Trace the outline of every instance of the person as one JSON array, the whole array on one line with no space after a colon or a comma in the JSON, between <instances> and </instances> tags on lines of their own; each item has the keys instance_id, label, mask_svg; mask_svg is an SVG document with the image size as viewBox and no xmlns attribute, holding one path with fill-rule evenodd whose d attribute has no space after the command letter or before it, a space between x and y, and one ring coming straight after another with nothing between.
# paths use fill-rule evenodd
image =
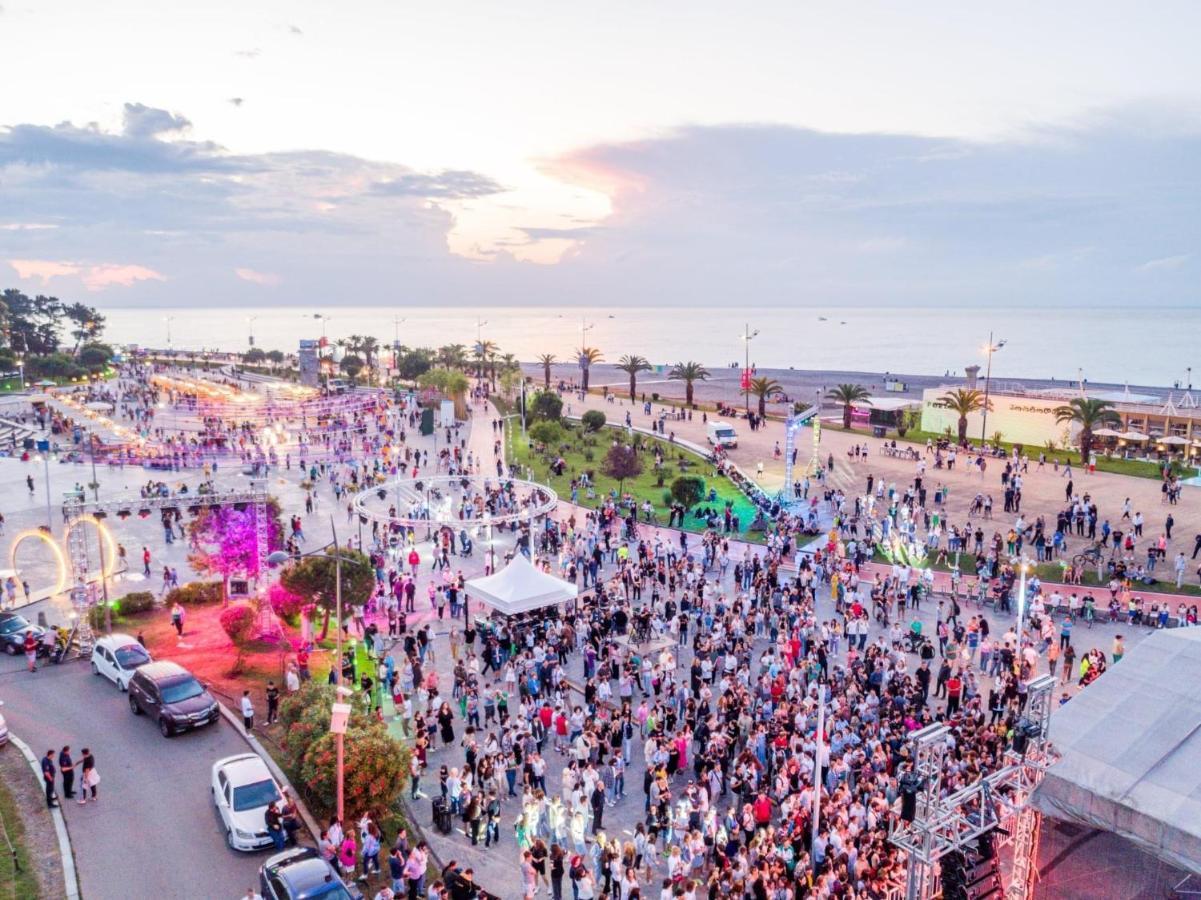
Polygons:
<instances>
[{"instance_id":1,"label":"person","mask_svg":"<svg viewBox=\"0 0 1201 900\"><path fill-rule=\"evenodd\" d=\"M55 808L58 804L56 800L56 771L53 749L48 749L41 762L41 766L43 777L46 803L48 808Z\"/></svg>"},{"instance_id":2,"label":"person","mask_svg":"<svg viewBox=\"0 0 1201 900\"><path fill-rule=\"evenodd\" d=\"M253 886L248 888L246 892L240 900L263 900L262 896Z\"/></svg>"},{"instance_id":3,"label":"person","mask_svg":"<svg viewBox=\"0 0 1201 900\"><path fill-rule=\"evenodd\" d=\"M280 692L273 680L269 680L266 688L267 708L267 725L269 726L275 723L278 716L279 700Z\"/></svg>"},{"instance_id":4,"label":"person","mask_svg":"<svg viewBox=\"0 0 1201 900\"><path fill-rule=\"evenodd\" d=\"M253 729L254 709L249 690L244 690L241 699L241 711L243 719L244 728L248 732Z\"/></svg>"},{"instance_id":5,"label":"person","mask_svg":"<svg viewBox=\"0 0 1201 900\"><path fill-rule=\"evenodd\" d=\"M185 611L182 605L177 600L173 605L171 611L171 618L172 624L176 631L178 636L182 636L184 625Z\"/></svg>"},{"instance_id":6,"label":"person","mask_svg":"<svg viewBox=\"0 0 1201 900\"><path fill-rule=\"evenodd\" d=\"M58 765L61 774L63 787L63 796L68 799L73 799L75 796L74 786L75 776L74 766L69 747L65 744L59 754Z\"/></svg>"},{"instance_id":7,"label":"person","mask_svg":"<svg viewBox=\"0 0 1201 900\"><path fill-rule=\"evenodd\" d=\"M87 801L90 790L90 799L94 802L98 801L97 787L100 782L100 777L95 765L95 759L89 748L85 747L82 750L81 768L82 776L79 804L84 805Z\"/></svg>"},{"instance_id":8,"label":"person","mask_svg":"<svg viewBox=\"0 0 1201 900\"><path fill-rule=\"evenodd\" d=\"M267 830L276 851L284 849L286 838L282 822L282 815L280 811L278 801L274 801L268 805L265 814L265 821Z\"/></svg>"},{"instance_id":9,"label":"person","mask_svg":"<svg viewBox=\"0 0 1201 900\"><path fill-rule=\"evenodd\" d=\"M31 630L25 634L23 648L26 658L28 671L32 673L37 671L36 660L38 648L38 640Z\"/></svg>"}]
</instances>

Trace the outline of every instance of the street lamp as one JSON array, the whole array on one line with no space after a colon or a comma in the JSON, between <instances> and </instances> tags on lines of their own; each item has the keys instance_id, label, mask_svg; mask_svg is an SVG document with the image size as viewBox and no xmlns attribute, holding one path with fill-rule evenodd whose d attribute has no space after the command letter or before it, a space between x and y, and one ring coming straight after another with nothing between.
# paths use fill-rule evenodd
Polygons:
<instances>
[{"instance_id":1,"label":"street lamp","mask_svg":"<svg viewBox=\"0 0 1201 900\"><path fill-rule=\"evenodd\" d=\"M1002 339L994 343L993 334L990 330L988 345L983 349L987 356L987 362L984 401L982 413L982 420L981 443L985 442L987 415L989 403L989 395L991 372L991 363L993 354L1005 346L1006 340Z\"/></svg>"},{"instance_id":2,"label":"street lamp","mask_svg":"<svg viewBox=\"0 0 1201 900\"><path fill-rule=\"evenodd\" d=\"M248 327L248 341L249 347L253 348L254 346L253 324L259 316L248 316L246 320Z\"/></svg>"},{"instance_id":3,"label":"street lamp","mask_svg":"<svg viewBox=\"0 0 1201 900\"><path fill-rule=\"evenodd\" d=\"M171 324L175 317L173 316L166 316L164 319L166 326L167 349L170 353L172 347Z\"/></svg>"},{"instance_id":4,"label":"street lamp","mask_svg":"<svg viewBox=\"0 0 1201 900\"><path fill-rule=\"evenodd\" d=\"M280 566L292 560L322 555L333 558L335 562L335 596L336 642L335 683L339 701L352 692L342 684L342 631L343 627L342 610L342 562L357 563L355 559L342 556L332 515L330 528L335 538L330 543L294 557L281 549L271 553L265 559L270 566ZM349 715L349 711L338 708L343 704L335 703L332 713L331 730L336 736L336 802L338 821L344 821L344 747L345 717ZM331 546L334 550L333 554L325 553Z\"/></svg>"},{"instance_id":5,"label":"street lamp","mask_svg":"<svg viewBox=\"0 0 1201 900\"><path fill-rule=\"evenodd\" d=\"M744 341L745 355L745 362L743 378L744 386L744 400L745 410L749 417L749 394L750 386L749 382L750 376L749 353L750 341L759 334L758 329L751 333L748 322L744 328L744 334L740 337Z\"/></svg>"}]
</instances>

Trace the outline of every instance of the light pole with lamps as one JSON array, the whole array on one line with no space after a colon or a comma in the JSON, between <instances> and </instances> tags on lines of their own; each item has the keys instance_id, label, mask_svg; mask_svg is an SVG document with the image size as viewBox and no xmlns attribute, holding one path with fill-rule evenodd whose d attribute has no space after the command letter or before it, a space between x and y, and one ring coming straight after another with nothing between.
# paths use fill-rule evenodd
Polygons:
<instances>
[{"instance_id":1,"label":"light pole with lamps","mask_svg":"<svg viewBox=\"0 0 1201 900\"><path fill-rule=\"evenodd\" d=\"M342 562L358 564L359 560L343 556L337 537L333 516L330 516L332 538L331 543L299 555L293 556L281 550L269 554L266 560L269 566L279 566L293 560L321 555L335 560L335 597L336 643L335 681L339 701L353 692L342 684L343 659L342 654ZM344 820L344 736L350 709L349 704L337 702L333 705L330 731L336 735L336 799L338 821ZM334 553L326 553L332 546Z\"/></svg>"},{"instance_id":2,"label":"light pole with lamps","mask_svg":"<svg viewBox=\"0 0 1201 900\"><path fill-rule=\"evenodd\" d=\"M169 354L172 349L172 345L171 324L175 317L173 316L166 316L164 319L166 326L167 349Z\"/></svg>"},{"instance_id":3,"label":"light pole with lamps","mask_svg":"<svg viewBox=\"0 0 1201 900\"><path fill-rule=\"evenodd\" d=\"M743 382L745 386L743 390L745 411L749 416L749 396L750 386L749 382L750 376L749 353L750 341L759 334L758 329L751 333L748 322L744 328L744 333L741 337L744 343L745 355L745 364L743 372Z\"/></svg>"},{"instance_id":4,"label":"light pole with lamps","mask_svg":"<svg viewBox=\"0 0 1201 900\"><path fill-rule=\"evenodd\" d=\"M253 330L253 323L257 320L258 316L248 316L246 320L248 328L248 343L249 347L253 348L255 344Z\"/></svg>"},{"instance_id":5,"label":"light pole with lamps","mask_svg":"<svg viewBox=\"0 0 1201 900\"><path fill-rule=\"evenodd\" d=\"M985 442L987 416L989 402L989 396L991 373L991 363L993 354L1005 346L1006 340L1002 339L994 344L993 332L990 331L988 345L984 348L987 355L987 362L984 399L984 403L982 411L982 420L981 443Z\"/></svg>"}]
</instances>

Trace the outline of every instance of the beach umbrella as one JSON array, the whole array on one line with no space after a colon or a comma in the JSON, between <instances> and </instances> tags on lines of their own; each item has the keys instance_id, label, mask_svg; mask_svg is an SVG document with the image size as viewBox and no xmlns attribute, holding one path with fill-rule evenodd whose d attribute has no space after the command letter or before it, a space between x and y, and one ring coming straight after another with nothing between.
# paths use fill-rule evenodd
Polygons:
<instances>
[{"instance_id":1,"label":"beach umbrella","mask_svg":"<svg viewBox=\"0 0 1201 900\"><path fill-rule=\"evenodd\" d=\"M55 381L48 380L42 380L35 382L35 386L40 387L53 387L57 386Z\"/></svg>"},{"instance_id":2,"label":"beach umbrella","mask_svg":"<svg viewBox=\"0 0 1201 900\"><path fill-rule=\"evenodd\" d=\"M1094 437L1123 437L1122 433L1116 430L1108 428L1101 428L1093 431L1092 433Z\"/></svg>"},{"instance_id":3,"label":"beach umbrella","mask_svg":"<svg viewBox=\"0 0 1201 900\"><path fill-rule=\"evenodd\" d=\"M1158 443L1166 445L1179 446L1187 445L1189 443L1186 438L1174 435L1169 435L1159 439Z\"/></svg>"},{"instance_id":4,"label":"beach umbrella","mask_svg":"<svg viewBox=\"0 0 1201 900\"><path fill-rule=\"evenodd\" d=\"M1144 441L1149 439L1149 435L1136 431L1131 430L1122 434L1121 437L1127 440L1136 441Z\"/></svg>"}]
</instances>

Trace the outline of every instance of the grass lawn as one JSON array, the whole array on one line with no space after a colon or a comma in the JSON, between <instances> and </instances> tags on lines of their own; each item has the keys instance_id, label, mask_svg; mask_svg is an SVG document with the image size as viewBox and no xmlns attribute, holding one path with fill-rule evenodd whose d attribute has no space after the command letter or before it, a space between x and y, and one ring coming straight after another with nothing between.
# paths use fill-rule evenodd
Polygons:
<instances>
[{"instance_id":1,"label":"grass lawn","mask_svg":"<svg viewBox=\"0 0 1201 900\"><path fill-rule=\"evenodd\" d=\"M682 474L698 475L705 480L706 498L697 509L712 508L720 515L726 504L731 503L738 518L742 539L757 539L759 534L746 531L754 517L755 507L736 485L724 476L718 475L707 461L690 451L666 441L641 435L642 447L639 456L643 464L643 472L634 479L627 479L621 487L623 493L632 495L639 504L648 499L655 508L656 523L667 523L670 505L669 488L672 480ZM618 489L618 482L601 472L606 450L615 436L624 440L624 431L606 427L600 433L585 435L581 426L570 424L564 439L567 449L546 453L533 449L522 438L519 427L507 429L507 454L510 462L528 467L534 480L552 486L563 500L571 501L571 482L585 472L590 472L596 498L589 499L585 489L578 491L578 505L598 509L610 492ZM664 456L663 484L659 486L654 464L654 447L660 448ZM706 529L705 521L691 514L686 518L685 529L699 533ZM566 467L562 475L552 475L551 467L557 456L564 458ZM716 491L716 499L708 501L709 490Z\"/></svg>"},{"instance_id":2,"label":"grass lawn","mask_svg":"<svg viewBox=\"0 0 1201 900\"><path fill-rule=\"evenodd\" d=\"M1201 596L1201 585L1185 583L1178 589L1173 581L1158 581L1151 585L1136 585L1132 591L1136 594L1148 594L1159 593ZM1033 573L1042 581L1053 583L1064 583L1065 568L1060 562L1036 563ZM1094 587L1104 587L1108 585L1108 577L1099 580L1096 576L1095 566L1090 566L1084 573L1082 579L1083 586ZM960 557L960 571L966 576L974 576L974 554L962 553ZM936 571L945 572L951 571L951 566L947 564L936 564L932 558L925 564ZM892 562L878 549L871 561L887 565Z\"/></svg>"},{"instance_id":3,"label":"grass lawn","mask_svg":"<svg viewBox=\"0 0 1201 900\"><path fill-rule=\"evenodd\" d=\"M18 810L16 801L8 786L0 779L0 818L8 840L16 852L16 858L20 871L16 872L8 844L0 842L0 900L29 900L43 895L33 870L25 842L25 829ZM25 775L32 777L22 757L18 764L25 769ZM8 752L17 753L15 746Z\"/></svg>"}]
</instances>

